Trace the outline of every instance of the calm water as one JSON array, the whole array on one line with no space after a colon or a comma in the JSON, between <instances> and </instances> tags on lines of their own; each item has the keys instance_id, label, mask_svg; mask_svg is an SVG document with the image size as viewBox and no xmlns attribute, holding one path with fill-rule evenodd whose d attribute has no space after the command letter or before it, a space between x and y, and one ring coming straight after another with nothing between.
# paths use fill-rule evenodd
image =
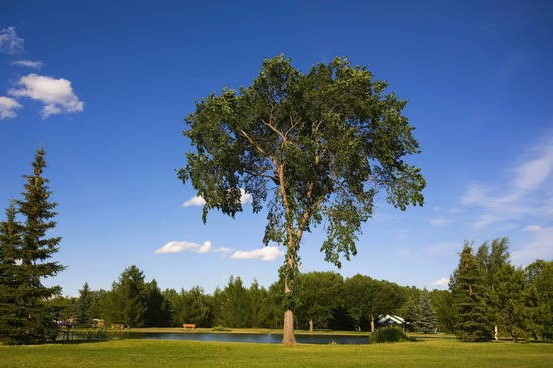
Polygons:
<instances>
[{"instance_id":1,"label":"calm water","mask_svg":"<svg viewBox=\"0 0 553 368\"><path fill-rule=\"evenodd\" d=\"M282 334L243 334L221 333L123 333L120 338L159 340L181 340L204 341L231 342L265 343L268 344L279 344L282 340ZM368 344L368 336L353 336L331 335L296 335L297 343L310 344L328 344L332 343L343 344Z\"/></svg>"}]
</instances>

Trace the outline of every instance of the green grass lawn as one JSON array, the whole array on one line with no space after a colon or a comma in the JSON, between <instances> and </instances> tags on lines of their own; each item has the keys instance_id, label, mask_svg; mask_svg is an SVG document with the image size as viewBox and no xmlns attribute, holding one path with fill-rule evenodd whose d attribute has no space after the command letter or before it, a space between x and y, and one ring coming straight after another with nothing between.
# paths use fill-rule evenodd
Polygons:
<instances>
[{"instance_id":1,"label":"green grass lawn","mask_svg":"<svg viewBox=\"0 0 553 368\"><path fill-rule=\"evenodd\" d=\"M183 341L113 340L105 342L73 344L54 344L34 346L0 346L0 367L50 367L54 368L103 367L168 368L173 367L282 367L290 368L299 367L437 367L444 368L457 367L462 368L553 367L553 344L475 343L462 343L452 339L434 338L419 342L364 345L300 345L292 348L279 345Z\"/></svg>"}]
</instances>

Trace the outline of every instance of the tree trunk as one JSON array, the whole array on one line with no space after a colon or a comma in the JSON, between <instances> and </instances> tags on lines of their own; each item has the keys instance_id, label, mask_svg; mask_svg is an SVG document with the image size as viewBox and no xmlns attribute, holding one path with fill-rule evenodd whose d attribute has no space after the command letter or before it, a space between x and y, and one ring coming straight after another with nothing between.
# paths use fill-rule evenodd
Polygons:
<instances>
[{"instance_id":1,"label":"tree trunk","mask_svg":"<svg viewBox=\"0 0 553 368\"><path fill-rule=\"evenodd\" d=\"M282 343L286 346L293 346L297 344L294 333L294 325L293 314L292 310L286 310L284 314L283 337Z\"/></svg>"},{"instance_id":2,"label":"tree trunk","mask_svg":"<svg viewBox=\"0 0 553 368\"><path fill-rule=\"evenodd\" d=\"M371 330L371 332L374 332L375 330L375 323L374 316L371 316L370 326Z\"/></svg>"},{"instance_id":3,"label":"tree trunk","mask_svg":"<svg viewBox=\"0 0 553 368\"><path fill-rule=\"evenodd\" d=\"M496 340L497 342L498 338L498 326L496 325L494 325L494 340Z\"/></svg>"},{"instance_id":4,"label":"tree trunk","mask_svg":"<svg viewBox=\"0 0 553 368\"><path fill-rule=\"evenodd\" d=\"M309 321L309 330L312 334L313 330L313 321L311 318Z\"/></svg>"}]
</instances>

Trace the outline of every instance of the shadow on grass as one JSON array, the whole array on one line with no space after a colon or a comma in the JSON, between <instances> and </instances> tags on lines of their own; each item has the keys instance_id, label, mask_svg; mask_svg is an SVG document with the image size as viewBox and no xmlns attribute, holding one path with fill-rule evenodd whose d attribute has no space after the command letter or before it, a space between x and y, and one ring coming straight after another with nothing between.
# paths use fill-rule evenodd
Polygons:
<instances>
[{"instance_id":1,"label":"shadow on grass","mask_svg":"<svg viewBox=\"0 0 553 368\"><path fill-rule=\"evenodd\" d=\"M80 340L74 339L76 340L66 340L62 341L60 340L52 342L49 342L49 344L62 345L74 345L85 344L98 343L110 341L109 339L101 340Z\"/></svg>"}]
</instances>

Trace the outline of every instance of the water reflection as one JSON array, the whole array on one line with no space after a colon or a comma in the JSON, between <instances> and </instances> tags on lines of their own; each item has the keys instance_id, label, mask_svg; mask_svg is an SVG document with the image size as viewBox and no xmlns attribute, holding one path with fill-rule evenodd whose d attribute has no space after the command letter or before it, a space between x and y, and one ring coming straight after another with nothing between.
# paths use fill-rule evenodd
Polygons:
<instances>
[{"instance_id":1,"label":"water reflection","mask_svg":"<svg viewBox=\"0 0 553 368\"><path fill-rule=\"evenodd\" d=\"M262 343L271 344L279 344L282 340L282 334L267 334L227 333L136 333L124 333L113 338L134 339L165 340L180 340L203 341L232 342ZM304 344L368 344L369 340L368 336L327 335L296 335L297 342Z\"/></svg>"}]
</instances>

